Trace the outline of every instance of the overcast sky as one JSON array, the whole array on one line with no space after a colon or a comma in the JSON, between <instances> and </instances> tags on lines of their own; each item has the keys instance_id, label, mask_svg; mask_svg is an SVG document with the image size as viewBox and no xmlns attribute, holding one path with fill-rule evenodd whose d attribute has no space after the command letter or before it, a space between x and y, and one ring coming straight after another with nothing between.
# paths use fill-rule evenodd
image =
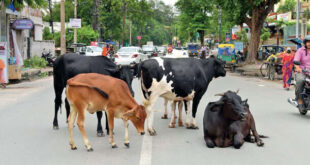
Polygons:
<instances>
[{"instance_id":1,"label":"overcast sky","mask_svg":"<svg viewBox=\"0 0 310 165\"><path fill-rule=\"evenodd\" d=\"M177 1L178 0L161 0L166 4L168 4L173 6Z\"/></svg>"}]
</instances>

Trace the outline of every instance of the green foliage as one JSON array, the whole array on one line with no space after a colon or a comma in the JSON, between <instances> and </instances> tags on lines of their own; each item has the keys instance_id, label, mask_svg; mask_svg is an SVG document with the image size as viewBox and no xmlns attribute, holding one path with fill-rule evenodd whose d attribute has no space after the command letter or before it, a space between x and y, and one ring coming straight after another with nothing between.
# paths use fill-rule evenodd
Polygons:
<instances>
[{"instance_id":1,"label":"green foliage","mask_svg":"<svg viewBox=\"0 0 310 165\"><path fill-rule=\"evenodd\" d=\"M33 68L42 68L46 66L48 62L42 58L41 58L36 55L35 56L29 59L24 60L24 67Z\"/></svg>"},{"instance_id":2,"label":"green foliage","mask_svg":"<svg viewBox=\"0 0 310 165\"><path fill-rule=\"evenodd\" d=\"M263 43L269 39L271 35L271 34L270 30L267 28L263 28L261 31L260 39L261 39Z\"/></svg>"},{"instance_id":3,"label":"green foliage","mask_svg":"<svg viewBox=\"0 0 310 165\"><path fill-rule=\"evenodd\" d=\"M98 37L98 33L94 31L90 25L86 25L81 28L77 29L77 42L80 43L84 43L89 45L91 41L96 41ZM73 38L74 36L73 29L66 29L66 45L69 46L73 43Z\"/></svg>"},{"instance_id":4,"label":"green foliage","mask_svg":"<svg viewBox=\"0 0 310 165\"><path fill-rule=\"evenodd\" d=\"M244 43L246 46L248 43L248 39L246 31L243 29L241 30L243 31L240 31L236 32L236 36L238 37L240 41Z\"/></svg>"},{"instance_id":5,"label":"green foliage","mask_svg":"<svg viewBox=\"0 0 310 165\"><path fill-rule=\"evenodd\" d=\"M293 12L295 9L296 4L296 0L285 0L284 4L279 6L278 11L277 9L277 13L282 13Z\"/></svg>"},{"instance_id":6,"label":"green foliage","mask_svg":"<svg viewBox=\"0 0 310 165\"><path fill-rule=\"evenodd\" d=\"M40 78L43 78L48 76L48 73L46 72L44 72L40 74Z\"/></svg>"},{"instance_id":7,"label":"green foliage","mask_svg":"<svg viewBox=\"0 0 310 165\"><path fill-rule=\"evenodd\" d=\"M19 11L26 5L24 4L26 4L34 8L46 7L47 5L47 4L46 0L14 0L13 3L15 8ZM0 2L2 2L3 1L5 6L8 7L11 3L12 0L1 0Z\"/></svg>"},{"instance_id":8,"label":"green foliage","mask_svg":"<svg viewBox=\"0 0 310 165\"><path fill-rule=\"evenodd\" d=\"M43 40L53 40L53 35L50 31L49 27L45 27L43 30Z\"/></svg>"}]
</instances>

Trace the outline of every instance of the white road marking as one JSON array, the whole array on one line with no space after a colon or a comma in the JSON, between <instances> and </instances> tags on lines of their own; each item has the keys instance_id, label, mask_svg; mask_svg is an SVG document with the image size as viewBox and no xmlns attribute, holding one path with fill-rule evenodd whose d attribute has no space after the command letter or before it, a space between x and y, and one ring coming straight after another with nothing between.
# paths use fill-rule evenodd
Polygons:
<instances>
[{"instance_id":1,"label":"white road marking","mask_svg":"<svg viewBox=\"0 0 310 165\"><path fill-rule=\"evenodd\" d=\"M143 137L142 145L141 149L140 160L139 165L151 165L152 161L152 139L153 137L147 134L149 133L147 131L146 133ZM153 116L155 115L152 115L152 119L153 121Z\"/></svg>"}]
</instances>

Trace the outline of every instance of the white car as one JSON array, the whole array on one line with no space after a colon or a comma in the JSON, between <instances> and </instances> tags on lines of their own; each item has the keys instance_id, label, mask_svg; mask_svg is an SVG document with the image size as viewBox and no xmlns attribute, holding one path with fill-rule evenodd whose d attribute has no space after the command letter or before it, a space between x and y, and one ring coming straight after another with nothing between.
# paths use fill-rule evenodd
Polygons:
<instances>
[{"instance_id":1,"label":"white car","mask_svg":"<svg viewBox=\"0 0 310 165\"><path fill-rule=\"evenodd\" d=\"M88 46L86 47L86 51L85 55L88 56L101 56L102 54L103 49L99 47L95 46Z\"/></svg>"},{"instance_id":2,"label":"white car","mask_svg":"<svg viewBox=\"0 0 310 165\"><path fill-rule=\"evenodd\" d=\"M145 60L149 58L148 57L147 55L143 53L142 49L139 47L121 47L114 56L115 60L115 63L118 65L128 65L140 63L140 62Z\"/></svg>"},{"instance_id":3,"label":"white car","mask_svg":"<svg viewBox=\"0 0 310 165\"><path fill-rule=\"evenodd\" d=\"M172 54L168 54L167 57L174 58L185 58L189 57L188 55L188 51L186 47L176 47L178 48L174 48L172 52Z\"/></svg>"}]
</instances>

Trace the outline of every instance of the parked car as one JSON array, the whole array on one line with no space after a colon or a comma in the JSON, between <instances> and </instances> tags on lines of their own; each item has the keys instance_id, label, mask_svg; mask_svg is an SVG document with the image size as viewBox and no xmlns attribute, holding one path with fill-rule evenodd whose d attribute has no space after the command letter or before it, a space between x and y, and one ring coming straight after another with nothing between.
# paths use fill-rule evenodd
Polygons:
<instances>
[{"instance_id":1,"label":"parked car","mask_svg":"<svg viewBox=\"0 0 310 165\"><path fill-rule=\"evenodd\" d=\"M185 57L188 57L188 49L185 47L178 47L173 50L173 55Z\"/></svg>"},{"instance_id":2,"label":"parked car","mask_svg":"<svg viewBox=\"0 0 310 165\"><path fill-rule=\"evenodd\" d=\"M98 56L102 55L102 53L103 49L99 47L95 46L87 46L86 49L86 56Z\"/></svg>"},{"instance_id":3,"label":"parked car","mask_svg":"<svg viewBox=\"0 0 310 165\"><path fill-rule=\"evenodd\" d=\"M157 47L158 55L161 56L165 56L166 55L168 51L167 47L163 46L159 46Z\"/></svg>"},{"instance_id":4,"label":"parked car","mask_svg":"<svg viewBox=\"0 0 310 165\"><path fill-rule=\"evenodd\" d=\"M151 45L144 45L143 44L142 49L144 53L145 54L149 57L147 58L156 57L158 56L158 53L156 47Z\"/></svg>"},{"instance_id":5,"label":"parked car","mask_svg":"<svg viewBox=\"0 0 310 165\"><path fill-rule=\"evenodd\" d=\"M147 55L143 53L142 49L139 47L121 47L114 56L115 59L115 63L119 65L128 65L140 63L140 62L145 60L149 58L148 57Z\"/></svg>"},{"instance_id":6,"label":"parked car","mask_svg":"<svg viewBox=\"0 0 310 165\"><path fill-rule=\"evenodd\" d=\"M77 44L73 43L70 48L74 49L72 51L80 55L85 55L86 53L86 44L80 43L75 43Z\"/></svg>"}]
</instances>

